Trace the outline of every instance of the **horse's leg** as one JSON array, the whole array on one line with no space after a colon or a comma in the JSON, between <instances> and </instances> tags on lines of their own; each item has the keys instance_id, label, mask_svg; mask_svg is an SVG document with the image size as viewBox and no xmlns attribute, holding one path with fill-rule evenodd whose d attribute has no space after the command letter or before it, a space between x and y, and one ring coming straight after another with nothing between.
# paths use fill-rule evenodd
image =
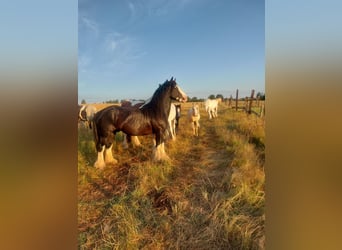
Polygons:
<instances>
[{"instance_id":1,"label":"horse's leg","mask_svg":"<svg viewBox=\"0 0 342 250\"><path fill-rule=\"evenodd\" d=\"M101 169L105 167L104 157L103 153L105 148L104 144L99 152L98 150L98 154L97 159L94 165L96 167L94 168L98 168Z\"/></svg>"},{"instance_id":2,"label":"horse's leg","mask_svg":"<svg viewBox=\"0 0 342 250\"><path fill-rule=\"evenodd\" d=\"M193 135L196 135L196 123L195 119L192 123L193 131Z\"/></svg>"},{"instance_id":3,"label":"horse's leg","mask_svg":"<svg viewBox=\"0 0 342 250\"><path fill-rule=\"evenodd\" d=\"M193 133L191 134L194 134L194 122L193 121L191 122L192 128Z\"/></svg>"},{"instance_id":4,"label":"horse's leg","mask_svg":"<svg viewBox=\"0 0 342 250\"><path fill-rule=\"evenodd\" d=\"M131 136L131 140L133 147L140 147L141 145L141 144L138 137L136 136Z\"/></svg>"},{"instance_id":5,"label":"horse's leg","mask_svg":"<svg viewBox=\"0 0 342 250\"><path fill-rule=\"evenodd\" d=\"M112 152L112 148L113 144L112 144L107 148L106 146L105 153L105 163L108 164L116 164L118 161L113 157Z\"/></svg>"},{"instance_id":6,"label":"horse's leg","mask_svg":"<svg viewBox=\"0 0 342 250\"><path fill-rule=\"evenodd\" d=\"M177 139L175 137L176 134L175 129L175 119L171 121L171 136L172 140L173 140Z\"/></svg>"},{"instance_id":7,"label":"horse's leg","mask_svg":"<svg viewBox=\"0 0 342 250\"><path fill-rule=\"evenodd\" d=\"M126 134L122 132L123 134L123 143L122 144L124 149L127 149L128 147L127 139L127 135Z\"/></svg>"},{"instance_id":8,"label":"horse's leg","mask_svg":"<svg viewBox=\"0 0 342 250\"><path fill-rule=\"evenodd\" d=\"M170 159L167 155L164 148L164 134L163 136L160 130L156 132L156 146L154 147L153 154L153 160L157 161L161 161L164 160L169 161Z\"/></svg>"},{"instance_id":9,"label":"horse's leg","mask_svg":"<svg viewBox=\"0 0 342 250\"><path fill-rule=\"evenodd\" d=\"M197 137L199 134L199 123L200 122L196 121L196 125L195 126L196 128L195 131L196 129L195 133Z\"/></svg>"}]
</instances>

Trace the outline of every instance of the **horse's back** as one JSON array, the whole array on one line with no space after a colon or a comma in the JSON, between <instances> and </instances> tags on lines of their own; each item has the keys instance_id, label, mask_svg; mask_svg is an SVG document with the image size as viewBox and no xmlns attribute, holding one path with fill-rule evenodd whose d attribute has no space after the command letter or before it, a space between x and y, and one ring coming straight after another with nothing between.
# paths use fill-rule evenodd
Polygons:
<instances>
[{"instance_id":1,"label":"horse's back","mask_svg":"<svg viewBox=\"0 0 342 250\"><path fill-rule=\"evenodd\" d=\"M94 116L97 111L97 108L96 107L92 105L88 105L86 108L86 112L88 120L91 120L89 121L93 120Z\"/></svg>"},{"instance_id":2,"label":"horse's back","mask_svg":"<svg viewBox=\"0 0 342 250\"><path fill-rule=\"evenodd\" d=\"M216 99L208 99L205 101L205 105L206 109L209 108L216 107L218 104L218 100Z\"/></svg>"}]
</instances>

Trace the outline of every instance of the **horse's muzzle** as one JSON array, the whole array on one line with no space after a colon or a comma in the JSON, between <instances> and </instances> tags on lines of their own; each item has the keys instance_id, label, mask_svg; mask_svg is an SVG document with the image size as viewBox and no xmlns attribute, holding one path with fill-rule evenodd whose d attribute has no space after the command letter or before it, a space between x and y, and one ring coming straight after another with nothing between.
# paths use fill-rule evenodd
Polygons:
<instances>
[{"instance_id":1,"label":"horse's muzzle","mask_svg":"<svg viewBox=\"0 0 342 250\"><path fill-rule=\"evenodd\" d=\"M180 102L187 102L187 96L184 97L186 98L181 98L177 97L176 100Z\"/></svg>"}]
</instances>

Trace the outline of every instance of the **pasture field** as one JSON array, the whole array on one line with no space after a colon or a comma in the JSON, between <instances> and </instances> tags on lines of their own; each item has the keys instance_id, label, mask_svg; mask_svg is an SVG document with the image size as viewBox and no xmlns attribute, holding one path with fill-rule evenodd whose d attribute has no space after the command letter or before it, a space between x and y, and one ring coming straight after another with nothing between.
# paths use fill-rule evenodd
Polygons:
<instances>
[{"instance_id":1,"label":"pasture field","mask_svg":"<svg viewBox=\"0 0 342 250\"><path fill-rule=\"evenodd\" d=\"M187 121L186 114L192 103L184 103L182 107L182 115L176 140L169 140L164 147L172 162L151 162L153 141L151 136L139 137L143 147L124 149L121 143L122 137L120 133L116 136L117 142L113 147L113 155L120 162L116 165L108 166L102 170L95 169L93 165L97 155L94 145L92 131L79 127L78 144L78 237L79 249L265 249L265 174L264 170L265 152L265 143L264 120L253 114L249 115L242 111L236 111L223 103L219 104L218 117L209 121L203 105L199 105L201 114L199 136L193 137L191 126Z\"/></svg>"}]
</instances>

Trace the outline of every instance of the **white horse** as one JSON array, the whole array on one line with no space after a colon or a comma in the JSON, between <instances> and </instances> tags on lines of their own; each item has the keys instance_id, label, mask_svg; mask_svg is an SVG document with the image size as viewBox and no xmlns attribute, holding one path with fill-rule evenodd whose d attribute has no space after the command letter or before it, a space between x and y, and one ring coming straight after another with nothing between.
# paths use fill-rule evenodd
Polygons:
<instances>
[{"instance_id":1,"label":"white horse","mask_svg":"<svg viewBox=\"0 0 342 250\"><path fill-rule=\"evenodd\" d=\"M79 106L78 121L86 122L87 123L89 128L91 129L92 128L92 124L94 117L94 116L97 111L96 107L92 106L94 105L89 105L88 104Z\"/></svg>"},{"instance_id":2,"label":"white horse","mask_svg":"<svg viewBox=\"0 0 342 250\"><path fill-rule=\"evenodd\" d=\"M176 139L176 117L177 111L176 113L176 108L175 104L171 103L170 110L168 118L169 126L169 130L171 138L174 140Z\"/></svg>"},{"instance_id":3,"label":"white horse","mask_svg":"<svg viewBox=\"0 0 342 250\"><path fill-rule=\"evenodd\" d=\"M218 100L216 99L207 99L205 102L205 107L206 113L207 111L209 115L209 119L216 118L217 116L218 104Z\"/></svg>"},{"instance_id":4,"label":"white horse","mask_svg":"<svg viewBox=\"0 0 342 250\"><path fill-rule=\"evenodd\" d=\"M188 115L188 119L190 123L191 121L193 131L193 135L197 136L199 135L199 131L200 123L199 125L200 115L199 108L197 104L194 104L190 110L189 108Z\"/></svg>"}]
</instances>

